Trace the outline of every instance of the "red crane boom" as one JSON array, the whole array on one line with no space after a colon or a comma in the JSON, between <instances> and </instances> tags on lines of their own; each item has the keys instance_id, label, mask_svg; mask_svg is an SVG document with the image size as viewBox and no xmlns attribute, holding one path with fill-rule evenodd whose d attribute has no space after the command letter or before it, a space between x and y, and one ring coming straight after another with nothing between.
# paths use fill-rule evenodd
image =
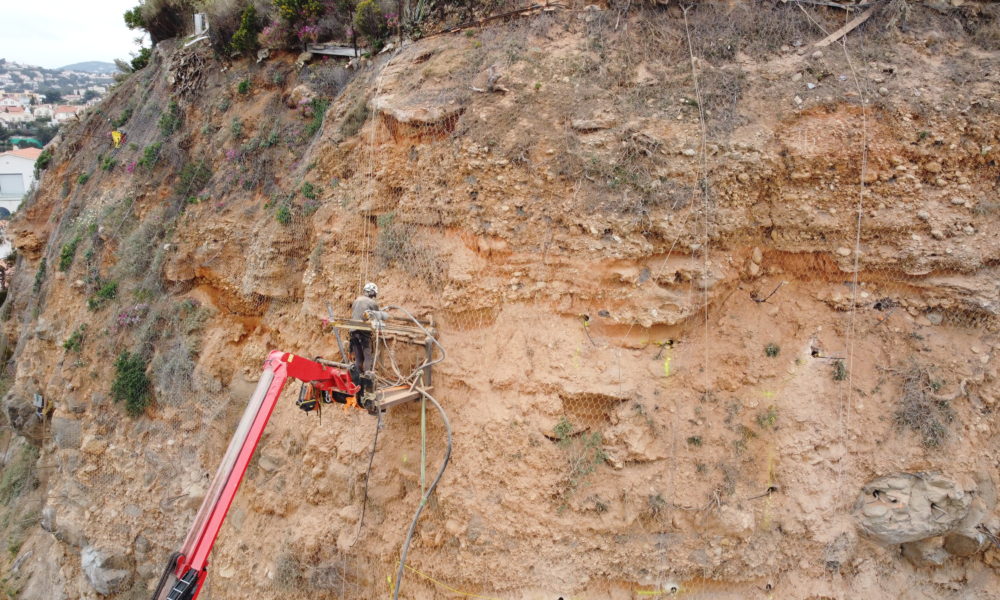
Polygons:
<instances>
[{"instance_id":1,"label":"red crane boom","mask_svg":"<svg viewBox=\"0 0 1000 600\"><path fill-rule=\"evenodd\" d=\"M272 351L265 360L263 373L239 424L181 549L171 556L152 600L196 600L206 577L209 555L257 446L283 389L289 377L311 384L315 390L335 392L340 396L354 396L361 391L345 369L279 351Z\"/></svg>"}]
</instances>

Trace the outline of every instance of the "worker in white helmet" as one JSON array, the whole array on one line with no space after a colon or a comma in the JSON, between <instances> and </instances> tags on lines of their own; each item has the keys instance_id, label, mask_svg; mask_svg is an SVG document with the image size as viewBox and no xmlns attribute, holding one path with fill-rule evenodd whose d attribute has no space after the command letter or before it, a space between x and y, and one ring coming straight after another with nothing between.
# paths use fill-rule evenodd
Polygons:
<instances>
[{"instance_id":1,"label":"worker in white helmet","mask_svg":"<svg viewBox=\"0 0 1000 600\"><path fill-rule=\"evenodd\" d=\"M354 358L355 367L362 381L362 386L368 391L372 391L374 376L371 372L373 368L373 356L371 340L371 331L353 330L350 336L350 348ZM363 294L357 297L352 305L352 320L359 321L367 320L368 313L379 311L378 305L375 299L378 293L378 289L375 283L369 282L364 285Z\"/></svg>"}]
</instances>

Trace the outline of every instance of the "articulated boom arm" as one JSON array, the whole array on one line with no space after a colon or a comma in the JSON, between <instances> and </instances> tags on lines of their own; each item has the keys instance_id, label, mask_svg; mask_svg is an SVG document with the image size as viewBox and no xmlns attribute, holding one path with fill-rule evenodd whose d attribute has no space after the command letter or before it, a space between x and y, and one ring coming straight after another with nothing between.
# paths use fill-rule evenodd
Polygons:
<instances>
[{"instance_id":1,"label":"articulated boom arm","mask_svg":"<svg viewBox=\"0 0 1000 600\"><path fill-rule=\"evenodd\" d=\"M317 389L341 392L352 396L361 391L345 370L288 353L273 350L264 362L264 370L254 393L246 409L185 541L180 551L172 555L152 600L195 600L204 582L209 555L255 450L289 376L310 383Z\"/></svg>"}]
</instances>

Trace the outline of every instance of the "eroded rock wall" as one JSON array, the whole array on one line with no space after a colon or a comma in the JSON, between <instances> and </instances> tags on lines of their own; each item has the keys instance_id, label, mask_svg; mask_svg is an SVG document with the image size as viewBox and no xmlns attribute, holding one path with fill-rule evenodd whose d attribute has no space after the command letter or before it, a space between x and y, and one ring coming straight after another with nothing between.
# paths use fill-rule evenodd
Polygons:
<instances>
[{"instance_id":1,"label":"eroded rock wall","mask_svg":"<svg viewBox=\"0 0 1000 600\"><path fill-rule=\"evenodd\" d=\"M446 598L455 590L500 598L568 597L627 598L677 589L739 598L912 597L988 597L997 584L995 550L958 555L911 547L909 557L862 535L851 510L865 483L891 473L936 471L969 483L983 524L994 536L996 471L998 194L997 50L960 23L969 14L913 5L903 27L881 12L840 46L808 48L844 16L835 10L776 6L764 21L741 6L713 5L690 13L688 23L672 8L557 10L407 44L349 71L328 61L297 70L290 55L224 65L204 47L161 43L151 67L134 75L92 114L66 132L35 196L12 223L21 259L4 312L16 370L4 408L19 439L4 456L5 474L21 455L38 469L11 501L24 523L11 567L24 598L143 597L186 531L269 349L333 357L336 342L320 325L329 304L341 314L367 278L378 281L382 299L434 319L449 358L435 370L435 394L450 415L455 438L453 461L416 531L402 598ZM291 388L273 419L212 557L210 597L373 597L383 594L420 492L420 408L402 406L388 413L365 490L374 422L368 415L328 410L320 421L294 410ZM114 361L125 350L146 360L155 402L132 418L113 397ZM107 119L123 119L132 145L113 154L106 144ZM431 414L428 432L431 472L442 454L442 428ZM35 392L47 399L40 417L31 403Z\"/></svg>"}]
</instances>

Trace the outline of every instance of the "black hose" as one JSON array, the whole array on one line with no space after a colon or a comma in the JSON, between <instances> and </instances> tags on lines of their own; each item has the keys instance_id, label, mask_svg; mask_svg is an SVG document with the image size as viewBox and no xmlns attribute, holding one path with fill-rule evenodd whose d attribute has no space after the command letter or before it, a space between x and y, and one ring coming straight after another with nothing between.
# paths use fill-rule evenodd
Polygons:
<instances>
[{"instance_id":1,"label":"black hose","mask_svg":"<svg viewBox=\"0 0 1000 600\"><path fill-rule=\"evenodd\" d=\"M396 578L393 600L398 600L409 547L418 521L424 507L443 475L449 462L452 449L452 431L446 414L438 402L427 392L420 390L423 396L432 402L440 414L446 430L447 438L447 448L439 472L421 499L409 528L405 541L402 547L399 565Z\"/></svg>"},{"instance_id":2,"label":"black hose","mask_svg":"<svg viewBox=\"0 0 1000 600\"><path fill-rule=\"evenodd\" d=\"M382 411L378 409L376 428L367 471L366 472L362 505L362 512L359 520L358 529L354 541L350 544L348 548L353 547L359 539L366 511L370 473L372 468L373 461L376 451L378 436L381 429L382 417Z\"/></svg>"}]
</instances>

